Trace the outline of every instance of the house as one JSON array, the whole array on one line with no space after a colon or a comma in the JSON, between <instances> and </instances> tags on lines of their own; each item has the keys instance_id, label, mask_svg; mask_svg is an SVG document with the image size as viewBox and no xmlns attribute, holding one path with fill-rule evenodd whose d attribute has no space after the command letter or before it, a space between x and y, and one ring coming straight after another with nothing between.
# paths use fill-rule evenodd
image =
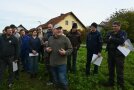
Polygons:
<instances>
[{"instance_id":1,"label":"house","mask_svg":"<svg viewBox=\"0 0 134 90\"><path fill-rule=\"evenodd\" d=\"M23 29L27 32L28 31L21 23L17 28L18 32L22 29Z\"/></svg>"},{"instance_id":2,"label":"house","mask_svg":"<svg viewBox=\"0 0 134 90\"><path fill-rule=\"evenodd\" d=\"M86 30L86 28L83 23L79 20L73 12L69 12L65 14L61 14L61 15L51 19L47 22L46 23L39 26L36 28L41 27L42 27L42 28L44 32L47 28L48 24L56 25L57 24L61 25L63 28L63 30L71 31L69 30L72 28L72 24L75 23L77 23L79 31L80 30L81 31Z\"/></svg>"},{"instance_id":3,"label":"house","mask_svg":"<svg viewBox=\"0 0 134 90\"><path fill-rule=\"evenodd\" d=\"M103 27L105 27L109 26L109 23L105 21L102 21L99 25Z\"/></svg>"},{"instance_id":4,"label":"house","mask_svg":"<svg viewBox=\"0 0 134 90\"><path fill-rule=\"evenodd\" d=\"M102 21L98 26L98 30L100 31L104 29L104 28L108 28L109 26L109 22L105 21Z\"/></svg>"}]
</instances>

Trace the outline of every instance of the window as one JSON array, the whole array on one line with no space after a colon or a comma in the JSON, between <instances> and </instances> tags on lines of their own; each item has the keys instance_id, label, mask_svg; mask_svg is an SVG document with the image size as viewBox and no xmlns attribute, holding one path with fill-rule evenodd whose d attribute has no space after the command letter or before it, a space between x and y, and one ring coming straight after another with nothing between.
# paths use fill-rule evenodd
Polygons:
<instances>
[{"instance_id":1,"label":"window","mask_svg":"<svg viewBox=\"0 0 134 90\"><path fill-rule=\"evenodd\" d=\"M65 21L65 25L68 25L68 21Z\"/></svg>"}]
</instances>

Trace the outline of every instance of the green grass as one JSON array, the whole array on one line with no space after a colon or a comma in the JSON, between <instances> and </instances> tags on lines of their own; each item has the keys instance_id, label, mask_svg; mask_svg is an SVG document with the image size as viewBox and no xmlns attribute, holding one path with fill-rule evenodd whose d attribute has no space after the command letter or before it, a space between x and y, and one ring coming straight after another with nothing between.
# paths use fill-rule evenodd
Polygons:
<instances>
[{"instance_id":1,"label":"green grass","mask_svg":"<svg viewBox=\"0 0 134 90\"><path fill-rule=\"evenodd\" d=\"M107 60L107 56L105 50L102 51L103 60L101 66L99 68L99 74L94 76L92 74L90 77L86 77L85 74L86 55L86 49L83 47L81 47L78 53L77 68L77 72L78 73L74 74L69 73L68 76L69 82L69 86L70 90L108 90L116 90L116 86L114 88L107 88L102 86L101 83L106 82L108 78L108 73ZM38 77L35 79L30 79L30 78L29 74L25 73L21 73L20 80L18 81L15 80L15 83L12 89L13 90L53 90L55 89L51 86L47 86L46 83L48 79L48 76L43 74L47 72L46 71L44 65L45 64L40 64L39 73ZM134 52L131 52L125 60L125 69L124 73L125 85L127 90L134 90L134 62L133 60L134 56ZM0 89L1 90L8 90L7 87L7 86L8 85L4 84L3 85ZM5 75L5 78L7 78L7 75ZM6 82L6 80L5 79L4 83ZM92 68L93 70L93 66L92 64Z\"/></svg>"}]
</instances>

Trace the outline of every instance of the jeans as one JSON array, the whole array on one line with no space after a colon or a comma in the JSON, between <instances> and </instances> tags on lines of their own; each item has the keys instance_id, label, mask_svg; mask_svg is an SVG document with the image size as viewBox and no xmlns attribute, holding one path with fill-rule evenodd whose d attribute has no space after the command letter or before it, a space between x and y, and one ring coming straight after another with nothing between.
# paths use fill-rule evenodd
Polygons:
<instances>
[{"instance_id":1,"label":"jeans","mask_svg":"<svg viewBox=\"0 0 134 90\"><path fill-rule=\"evenodd\" d=\"M0 60L0 84L4 83L2 81L4 80L2 80L4 72L5 71L6 71L7 66L8 68L8 75L9 73L8 80L8 84L13 83L14 76L13 67L13 63L14 57L8 57L10 58L7 57Z\"/></svg>"},{"instance_id":2,"label":"jeans","mask_svg":"<svg viewBox=\"0 0 134 90\"><path fill-rule=\"evenodd\" d=\"M29 64L29 55L25 55L24 57L22 54L21 59L21 60L23 67L23 69L28 72L29 72L29 67L30 69Z\"/></svg>"},{"instance_id":3,"label":"jeans","mask_svg":"<svg viewBox=\"0 0 134 90\"><path fill-rule=\"evenodd\" d=\"M87 57L86 70L86 75L89 75L90 74L90 70L91 62L93 54L98 54L91 51L87 51ZM94 69L93 73L96 74L98 73L98 66L96 65L94 65Z\"/></svg>"},{"instance_id":4,"label":"jeans","mask_svg":"<svg viewBox=\"0 0 134 90\"><path fill-rule=\"evenodd\" d=\"M73 50L72 54L68 56L67 65L67 70L70 71L76 72L76 66L77 54L77 49L73 48Z\"/></svg>"},{"instance_id":5,"label":"jeans","mask_svg":"<svg viewBox=\"0 0 134 90\"><path fill-rule=\"evenodd\" d=\"M37 74L38 70L38 56L31 56L29 60L30 66L30 73L33 74Z\"/></svg>"},{"instance_id":6,"label":"jeans","mask_svg":"<svg viewBox=\"0 0 134 90\"><path fill-rule=\"evenodd\" d=\"M64 87L68 86L68 84L66 72L66 64L62 64L64 65L51 66L51 70L53 78L53 83L57 85L64 86L62 87L66 86Z\"/></svg>"}]
</instances>

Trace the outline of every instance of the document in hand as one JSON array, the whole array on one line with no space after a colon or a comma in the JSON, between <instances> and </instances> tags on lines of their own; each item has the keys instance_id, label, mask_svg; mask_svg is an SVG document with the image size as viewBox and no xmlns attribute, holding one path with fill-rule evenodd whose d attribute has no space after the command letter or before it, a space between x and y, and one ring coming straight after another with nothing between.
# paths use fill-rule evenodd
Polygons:
<instances>
[{"instance_id":1,"label":"document in hand","mask_svg":"<svg viewBox=\"0 0 134 90\"><path fill-rule=\"evenodd\" d=\"M101 63L103 58L102 56L98 57L98 55L94 54L93 55L91 63L96 64L94 65L100 66Z\"/></svg>"},{"instance_id":2,"label":"document in hand","mask_svg":"<svg viewBox=\"0 0 134 90\"><path fill-rule=\"evenodd\" d=\"M130 50L126 45L122 46L119 45L117 48L124 56L127 56L130 52Z\"/></svg>"},{"instance_id":3,"label":"document in hand","mask_svg":"<svg viewBox=\"0 0 134 90\"><path fill-rule=\"evenodd\" d=\"M129 47L127 48L131 51L134 51L134 48L130 40L128 38L125 42L125 45Z\"/></svg>"},{"instance_id":4,"label":"document in hand","mask_svg":"<svg viewBox=\"0 0 134 90\"><path fill-rule=\"evenodd\" d=\"M13 62L13 72L17 71L18 70L18 66L16 62Z\"/></svg>"},{"instance_id":5,"label":"document in hand","mask_svg":"<svg viewBox=\"0 0 134 90\"><path fill-rule=\"evenodd\" d=\"M33 53L29 53L29 56L38 56L39 54L38 53L34 54Z\"/></svg>"}]
</instances>

